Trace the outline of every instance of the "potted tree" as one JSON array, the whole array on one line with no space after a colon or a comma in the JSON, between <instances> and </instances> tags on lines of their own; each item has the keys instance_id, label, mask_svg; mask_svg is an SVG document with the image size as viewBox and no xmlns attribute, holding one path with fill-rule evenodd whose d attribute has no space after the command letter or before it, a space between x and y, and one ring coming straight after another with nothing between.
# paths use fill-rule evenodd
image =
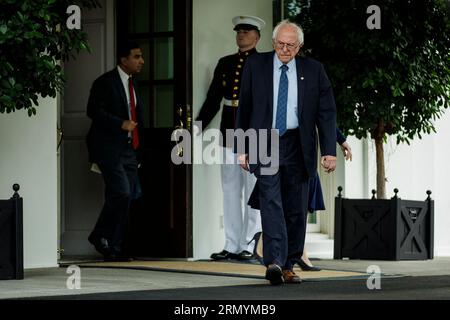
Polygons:
<instances>
[{"instance_id":1,"label":"potted tree","mask_svg":"<svg viewBox=\"0 0 450 320\"><path fill-rule=\"evenodd\" d=\"M427 0L415 1L385 0L377 2L377 10L371 11L373 1L345 0L338 3L322 0L286 1L287 10L291 19L299 22L303 27L307 36L303 53L318 59L324 64L333 86L338 110L338 126L344 133L361 138L373 138L376 148L377 178L376 200L364 200L343 199L340 192L336 200L335 233L335 257L395 259L432 258L433 226L432 203L429 192L427 202L413 203L395 197L386 201L384 155L383 145L389 135L395 135L398 143L409 143L414 138L435 132L434 121L439 118L450 104L450 35L449 2L444 0Z\"/></svg>"},{"instance_id":2,"label":"potted tree","mask_svg":"<svg viewBox=\"0 0 450 320\"><path fill-rule=\"evenodd\" d=\"M39 96L46 97L46 96L55 97L58 91L62 90L66 79L58 62L67 60L81 50L90 50L85 32L77 28L70 28L71 11L67 8L75 6L86 8L95 8L99 6L98 0L36 0L7 0L2 2L0 13L0 113L8 113L18 110L26 110L29 116L35 115Z\"/></svg>"}]
</instances>

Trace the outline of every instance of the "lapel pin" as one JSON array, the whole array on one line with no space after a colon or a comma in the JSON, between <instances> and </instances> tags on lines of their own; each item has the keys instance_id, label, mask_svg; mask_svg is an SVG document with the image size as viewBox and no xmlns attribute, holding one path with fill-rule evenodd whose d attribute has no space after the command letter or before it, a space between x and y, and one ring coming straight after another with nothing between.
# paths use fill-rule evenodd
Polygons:
<instances>
[{"instance_id":1,"label":"lapel pin","mask_svg":"<svg viewBox=\"0 0 450 320\"><path fill-rule=\"evenodd\" d=\"M304 80L304 77L303 76L299 79Z\"/></svg>"}]
</instances>

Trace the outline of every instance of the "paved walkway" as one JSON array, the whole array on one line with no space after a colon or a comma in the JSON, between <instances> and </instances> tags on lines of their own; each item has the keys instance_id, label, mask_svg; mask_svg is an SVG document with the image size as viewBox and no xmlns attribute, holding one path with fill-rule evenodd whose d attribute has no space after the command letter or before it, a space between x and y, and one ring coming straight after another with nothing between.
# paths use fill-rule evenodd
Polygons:
<instances>
[{"instance_id":1,"label":"paved walkway","mask_svg":"<svg viewBox=\"0 0 450 320\"><path fill-rule=\"evenodd\" d=\"M368 266L377 266L384 275L399 275L399 277L382 277L380 281L381 290L368 290L367 279L312 281L307 281L300 285L286 285L274 288L270 286L262 279L205 275L157 271L87 268L81 269L80 289L69 289L77 284L71 280L66 268L54 268L25 270L25 280L10 280L0 281L0 299L43 297L78 299L168 299L172 300L181 299L185 300L194 299L219 300L254 299L329 299L333 300L344 299L450 299L450 257L424 261L376 261L354 260L326 260L314 261L315 264L325 269L329 269L367 272Z\"/></svg>"}]
</instances>

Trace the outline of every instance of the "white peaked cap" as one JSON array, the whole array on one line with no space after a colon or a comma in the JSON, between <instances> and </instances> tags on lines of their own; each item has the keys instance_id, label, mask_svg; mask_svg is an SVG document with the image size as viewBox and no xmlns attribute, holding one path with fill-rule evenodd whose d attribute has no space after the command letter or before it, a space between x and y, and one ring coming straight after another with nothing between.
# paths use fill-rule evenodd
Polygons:
<instances>
[{"instance_id":1,"label":"white peaked cap","mask_svg":"<svg viewBox=\"0 0 450 320\"><path fill-rule=\"evenodd\" d=\"M235 31L236 30L236 26L240 25L244 25L253 26L259 31L266 25L265 21L260 18L255 16L245 15L240 15L242 16L237 16L232 19L232 22L235 27Z\"/></svg>"}]
</instances>

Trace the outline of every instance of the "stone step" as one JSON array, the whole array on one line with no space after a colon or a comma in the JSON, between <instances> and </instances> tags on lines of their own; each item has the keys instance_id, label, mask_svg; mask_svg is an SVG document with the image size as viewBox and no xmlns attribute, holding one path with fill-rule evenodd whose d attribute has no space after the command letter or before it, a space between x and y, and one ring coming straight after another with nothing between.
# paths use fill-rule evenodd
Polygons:
<instances>
[{"instance_id":1,"label":"stone step","mask_svg":"<svg viewBox=\"0 0 450 320\"><path fill-rule=\"evenodd\" d=\"M334 240L329 238L328 234L314 233L307 233L305 241L305 249L307 253L309 258L328 259L332 259L333 257L334 244Z\"/></svg>"},{"instance_id":2,"label":"stone step","mask_svg":"<svg viewBox=\"0 0 450 320\"><path fill-rule=\"evenodd\" d=\"M331 239L329 239L329 235L327 234L315 232L313 233L306 233L306 240L309 241L329 240L333 240Z\"/></svg>"}]
</instances>

